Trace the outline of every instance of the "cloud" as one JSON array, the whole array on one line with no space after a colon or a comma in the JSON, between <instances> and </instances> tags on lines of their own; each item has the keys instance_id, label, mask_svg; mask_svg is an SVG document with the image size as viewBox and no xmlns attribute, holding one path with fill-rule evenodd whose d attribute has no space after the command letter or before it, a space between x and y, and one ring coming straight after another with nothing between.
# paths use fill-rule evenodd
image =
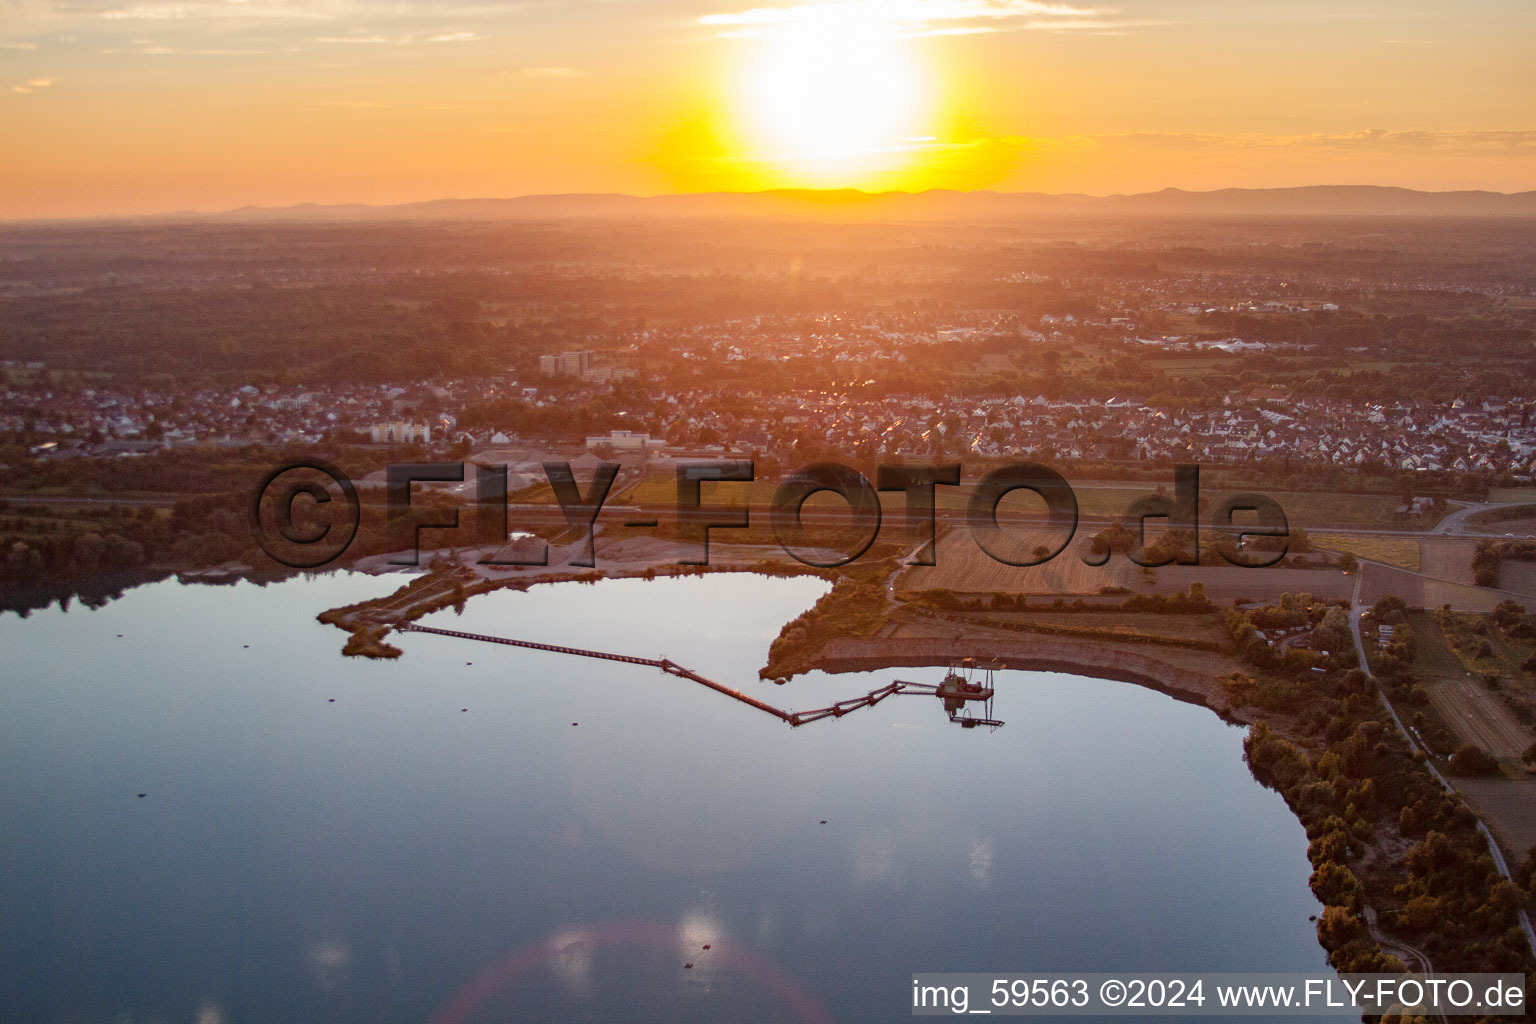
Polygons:
<instances>
[{"instance_id":1,"label":"cloud","mask_svg":"<svg viewBox=\"0 0 1536 1024\"><path fill-rule=\"evenodd\" d=\"M318 37L313 41L324 44L364 44L373 45L390 43L389 39L383 35L373 34L354 34L343 36L330 36Z\"/></svg>"},{"instance_id":2,"label":"cloud","mask_svg":"<svg viewBox=\"0 0 1536 1024\"><path fill-rule=\"evenodd\" d=\"M1402 130L1364 129L1346 133L1309 133L1292 135L1177 133L1130 133L1079 137L1053 141L1059 145L1077 148L1089 146L1199 150L1313 149L1339 151L1427 151L1492 154L1529 154L1536 151L1536 130ZM1038 145L1043 140L1026 140Z\"/></svg>"},{"instance_id":3,"label":"cloud","mask_svg":"<svg viewBox=\"0 0 1536 1024\"><path fill-rule=\"evenodd\" d=\"M729 30L720 34L730 36L752 35L787 27L830 21L854 22L862 26L884 26L903 35L956 36L1019 30L1108 32L1153 22L1129 22L1118 17L1118 10L1031 0L834 0L779 7L760 7L737 11L706 14L698 19L700 24Z\"/></svg>"},{"instance_id":4,"label":"cloud","mask_svg":"<svg viewBox=\"0 0 1536 1024\"><path fill-rule=\"evenodd\" d=\"M17 15L49 19L62 19L122 21L187 21L195 19L243 20L249 21L282 19L303 21L332 20L353 9L352 0L9 0L0 0L0 10L9 9Z\"/></svg>"},{"instance_id":5,"label":"cloud","mask_svg":"<svg viewBox=\"0 0 1536 1024\"><path fill-rule=\"evenodd\" d=\"M362 0L0 0L0 15L48 20L169 21L234 21L355 22L365 18L394 21L429 20L440 24L501 16L523 9L528 3L485 0L401 0L386 5Z\"/></svg>"},{"instance_id":6,"label":"cloud","mask_svg":"<svg viewBox=\"0 0 1536 1024\"><path fill-rule=\"evenodd\" d=\"M54 84L54 79L50 78L41 77L28 80L25 84L12 85L11 90L13 93L26 94L50 87Z\"/></svg>"},{"instance_id":7,"label":"cloud","mask_svg":"<svg viewBox=\"0 0 1536 1024\"><path fill-rule=\"evenodd\" d=\"M249 21L264 20L331 20L333 14L322 5L281 1L264 3L237 2L206 0L188 0L188 2L154 2L106 6L93 12L88 9L75 13L94 13L107 21L185 21L196 18Z\"/></svg>"},{"instance_id":8,"label":"cloud","mask_svg":"<svg viewBox=\"0 0 1536 1024\"><path fill-rule=\"evenodd\" d=\"M1453 150L1466 152L1530 154L1536 151L1536 130L1468 130L1446 131L1412 130L1388 131L1379 128L1346 134L1298 136L1295 143L1328 147L1350 146L1365 148L1436 150Z\"/></svg>"},{"instance_id":9,"label":"cloud","mask_svg":"<svg viewBox=\"0 0 1536 1024\"><path fill-rule=\"evenodd\" d=\"M27 51L34 51L38 49L38 44L34 42L0 42L0 49L8 50Z\"/></svg>"},{"instance_id":10,"label":"cloud","mask_svg":"<svg viewBox=\"0 0 1536 1024\"><path fill-rule=\"evenodd\" d=\"M392 36L360 28L345 34L336 34L317 37L312 41L323 44L358 45L382 45L405 46L418 42L437 44L480 41L490 37L474 31L458 29L454 30L442 30L424 36L408 31Z\"/></svg>"},{"instance_id":11,"label":"cloud","mask_svg":"<svg viewBox=\"0 0 1536 1024\"><path fill-rule=\"evenodd\" d=\"M876 4L866 0L842 0L838 2L800 4L784 8L763 7L732 13L711 14L700 17L700 23L708 25L734 25L779 24L812 20L830 13L859 13L894 21L933 22L1044 16L1086 17L1096 15L1099 11L1062 4L1039 3L1032 0L905 0Z\"/></svg>"},{"instance_id":12,"label":"cloud","mask_svg":"<svg viewBox=\"0 0 1536 1024\"><path fill-rule=\"evenodd\" d=\"M131 53L148 55L231 56L268 54L270 50L247 48L242 49L228 48L183 48L161 45L142 45L131 50L111 49L102 49L100 53Z\"/></svg>"},{"instance_id":13,"label":"cloud","mask_svg":"<svg viewBox=\"0 0 1536 1024\"><path fill-rule=\"evenodd\" d=\"M518 70L521 77L537 79L566 79L584 77L585 72L576 68L561 66L551 67L523 67Z\"/></svg>"}]
</instances>

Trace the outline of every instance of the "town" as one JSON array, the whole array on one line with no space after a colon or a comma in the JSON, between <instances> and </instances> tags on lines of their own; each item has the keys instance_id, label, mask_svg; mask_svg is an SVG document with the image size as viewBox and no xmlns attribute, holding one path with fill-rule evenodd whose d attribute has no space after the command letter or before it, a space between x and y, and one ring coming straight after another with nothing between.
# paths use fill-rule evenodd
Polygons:
<instances>
[{"instance_id":1,"label":"town","mask_svg":"<svg viewBox=\"0 0 1536 1024\"><path fill-rule=\"evenodd\" d=\"M1389 400L1344 403L1294 394L1286 387L1253 388L1207 408L1149 404L1142 396L1050 397L1044 394L867 397L868 388L830 388L811 394L649 386L630 368L626 377L552 374L527 383L505 377L378 384L123 390L50 378L47 363L5 364L6 384L0 388L0 433L25 440L28 457L44 460L133 457L175 448L412 443L478 453L527 445L579 445L603 457L652 463L729 452L757 453L791 464L807 449L869 457L1053 458L1098 464L1245 463L1269 461L1330 466L1368 473L1441 471L1482 474L1502 485L1531 482L1536 469L1536 399L1526 394L1477 395L1441 402ZM607 395L609 431L583 436L520 436L517 424L529 414L565 403L589 403ZM675 355L684 360L716 358L714 346L684 346ZM591 352L568 352L554 358L586 366ZM462 422L487 419L487 407L496 409L506 420L461 427ZM900 359L900 347L874 357ZM610 381L630 381L621 392Z\"/></svg>"}]
</instances>

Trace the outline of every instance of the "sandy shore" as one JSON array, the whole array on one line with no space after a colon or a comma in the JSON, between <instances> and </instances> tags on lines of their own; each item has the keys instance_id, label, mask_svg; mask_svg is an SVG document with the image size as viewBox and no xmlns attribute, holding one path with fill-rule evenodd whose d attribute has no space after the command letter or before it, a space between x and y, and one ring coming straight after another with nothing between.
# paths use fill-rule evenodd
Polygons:
<instances>
[{"instance_id":1,"label":"sandy shore","mask_svg":"<svg viewBox=\"0 0 1536 1024\"><path fill-rule=\"evenodd\" d=\"M874 670L892 667L945 667L961 657L996 663L1001 668L1070 673L1134 683L1164 692L1178 699L1208 707L1228 721L1248 723L1256 718L1231 707L1220 677L1243 668L1238 662L1224 654L1169 647L1149 649L1149 645L995 632L940 623L905 623L897 635L866 638L841 637L830 639L805 667L836 673Z\"/></svg>"}]
</instances>

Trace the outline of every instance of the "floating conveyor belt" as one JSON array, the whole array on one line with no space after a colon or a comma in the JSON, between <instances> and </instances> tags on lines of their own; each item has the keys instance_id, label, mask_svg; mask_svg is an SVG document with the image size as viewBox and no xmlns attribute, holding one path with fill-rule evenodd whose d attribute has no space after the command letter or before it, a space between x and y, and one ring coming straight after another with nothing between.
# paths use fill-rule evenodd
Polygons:
<instances>
[{"instance_id":1,"label":"floating conveyor belt","mask_svg":"<svg viewBox=\"0 0 1536 1024\"><path fill-rule=\"evenodd\" d=\"M897 680L862 696L837 702L826 707L797 712L780 709L694 672L665 658L653 659L439 628L406 623L395 627L402 632L418 632L588 658L652 667L674 676L692 681L777 718L795 727L826 718L835 718L865 707L871 707L890 696L900 694L938 695L939 689L936 685Z\"/></svg>"}]
</instances>

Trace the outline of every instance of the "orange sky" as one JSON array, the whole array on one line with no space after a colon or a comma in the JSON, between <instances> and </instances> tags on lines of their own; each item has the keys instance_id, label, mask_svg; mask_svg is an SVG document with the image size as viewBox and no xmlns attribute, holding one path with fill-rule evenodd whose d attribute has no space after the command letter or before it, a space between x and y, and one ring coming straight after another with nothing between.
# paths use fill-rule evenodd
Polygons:
<instances>
[{"instance_id":1,"label":"orange sky","mask_svg":"<svg viewBox=\"0 0 1536 1024\"><path fill-rule=\"evenodd\" d=\"M1466 0L1462 2L1122 0L1112 5L1034 0L838 0L759 7L722 0L476 2L453 0L0 0L0 217L74 216L317 202L387 203L445 197L585 191L659 192L799 186L921 189L935 187L1090 193L1348 183L1518 191L1536 188L1536 6L1525 0Z\"/></svg>"}]
</instances>

